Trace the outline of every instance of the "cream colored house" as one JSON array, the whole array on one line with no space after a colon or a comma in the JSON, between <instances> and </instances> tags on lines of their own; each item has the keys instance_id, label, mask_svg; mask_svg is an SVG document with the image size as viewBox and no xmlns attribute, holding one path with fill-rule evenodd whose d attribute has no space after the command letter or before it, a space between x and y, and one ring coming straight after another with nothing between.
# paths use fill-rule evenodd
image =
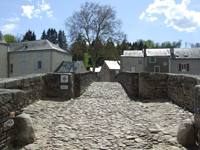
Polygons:
<instances>
[{"instance_id":1,"label":"cream colored house","mask_svg":"<svg viewBox=\"0 0 200 150\"><path fill-rule=\"evenodd\" d=\"M9 45L5 40L2 33L1 32L0 30L0 78L8 78L8 49Z\"/></svg>"},{"instance_id":2,"label":"cream colored house","mask_svg":"<svg viewBox=\"0 0 200 150\"><path fill-rule=\"evenodd\" d=\"M139 72L144 70L144 54L142 50L124 50L122 55L121 56L120 63L121 61L121 72L129 71L134 72Z\"/></svg>"},{"instance_id":3,"label":"cream colored house","mask_svg":"<svg viewBox=\"0 0 200 150\"><path fill-rule=\"evenodd\" d=\"M9 50L10 48L9 57L9 77L16 77L24 75L31 74L43 73L52 72L64 61L72 61L72 55L62 49L56 45L47 40L39 40L37 41L31 41L14 43L10 43Z\"/></svg>"},{"instance_id":4,"label":"cream colored house","mask_svg":"<svg viewBox=\"0 0 200 150\"><path fill-rule=\"evenodd\" d=\"M54 72L55 73L78 73L85 72L87 71L84 65L83 61L63 61L60 65Z\"/></svg>"},{"instance_id":5,"label":"cream colored house","mask_svg":"<svg viewBox=\"0 0 200 150\"><path fill-rule=\"evenodd\" d=\"M119 74L120 70L120 61L115 61L105 60L101 68L100 75L100 81L105 82L114 82L114 79L117 74Z\"/></svg>"}]
</instances>

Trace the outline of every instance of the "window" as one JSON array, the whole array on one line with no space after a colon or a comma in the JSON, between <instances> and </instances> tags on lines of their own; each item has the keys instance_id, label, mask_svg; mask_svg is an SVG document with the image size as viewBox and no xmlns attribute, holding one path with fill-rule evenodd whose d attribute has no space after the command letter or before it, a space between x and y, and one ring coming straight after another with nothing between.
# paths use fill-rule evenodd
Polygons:
<instances>
[{"instance_id":1,"label":"window","mask_svg":"<svg viewBox=\"0 0 200 150\"><path fill-rule=\"evenodd\" d=\"M179 64L179 71L189 71L189 64L183 63L185 64Z\"/></svg>"},{"instance_id":2,"label":"window","mask_svg":"<svg viewBox=\"0 0 200 150\"><path fill-rule=\"evenodd\" d=\"M10 54L10 55L11 60L14 56L14 54Z\"/></svg>"},{"instance_id":3,"label":"window","mask_svg":"<svg viewBox=\"0 0 200 150\"><path fill-rule=\"evenodd\" d=\"M116 70L116 74L119 74L119 70Z\"/></svg>"},{"instance_id":4,"label":"window","mask_svg":"<svg viewBox=\"0 0 200 150\"><path fill-rule=\"evenodd\" d=\"M13 73L13 64L10 64L10 73Z\"/></svg>"},{"instance_id":5,"label":"window","mask_svg":"<svg viewBox=\"0 0 200 150\"><path fill-rule=\"evenodd\" d=\"M163 62L163 65L166 66L167 66L167 62Z\"/></svg>"},{"instance_id":6,"label":"window","mask_svg":"<svg viewBox=\"0 0 200 150\"><path fill-rule=\"evenodd\" d=\"M131 72L136 72L136 70L135 66L131 66Z\"/></svg>"},{"instance_id":7,"label":"window","mask_svg":"<svg viewBox=\"0 0 200 150\"><path fill-rule=\"evenodd\" d=\"M43 62L41 61L36 61L35 68L36 69L42 69L43 67Z\"/></svg>"},{"instance_id":8,"label":"window","mask_svg":"<svg viewBox=\"0 0 200 150\"><path fill-rule=\"evenodd\" d=\"M22 53L21 56L21 58L25 58L25 53Z\"/></svg>"},{"instance_id":9,"label":"window","mask_svg":"<svg viewBox=\"0 0 200 150\"><path fill-rule=\"evenodd\" d=\"M155 72L159 73L160 71L160 66L154 66L154 72Z\"/></svg>"},{"instance_id":10,"label":"window","mask_svg":"<svg viewBox=\"0 0 200 150\"><path fill-rule=\"evenodd\" d=\"M21 70L25 70L25 61L22 61L21 64Z\"/></svg>"},{"instance_id":11,"label":"window","mask_svg":"<svg viewBox=\"0 0 200 150\"><path fill-rule=\"evenodd\" d=\"M156 57L150 57L149 60L150 63L156 63Z\"/></svg>"},{"instance_id":12,"label":"window","mask_svg":"<svg viewBox=\"0 0 200 150\"><path fill-rule=\"evenodd\" d=\"M42 52L38 52L37 55L38 57L42 57Z\"/></svg>"},{"instance_id":13,"label":"window","mask_svg":"<svg viewBox=\"0 0 200 150\"><path fill-rule=\"evenodd\" d=\"M138 60L140 61L137 63L142 64L142 60Z\"/></svg>"}]
</instances>

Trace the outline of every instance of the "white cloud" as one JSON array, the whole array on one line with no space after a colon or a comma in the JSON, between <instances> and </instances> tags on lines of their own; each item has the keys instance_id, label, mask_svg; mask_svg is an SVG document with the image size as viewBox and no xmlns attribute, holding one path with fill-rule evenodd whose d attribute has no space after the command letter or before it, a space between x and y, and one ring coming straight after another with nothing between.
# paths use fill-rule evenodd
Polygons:
<instances>
[{"instance_id":1,"label":"white cloud","mask_svg":"<svg viewBox=\"0 0 200 150\"><path fill-rule=\"evenodd\" d=\"M145 15L144 11L140 16L139 19L143 20L145 16Z\"/></svg>"},{"instance_id":2,"label":"white cloud","mask_svg":"<svg viewBox=\"0 0 200 150\"><path fill-rule=\"evenodd\" d=\"M41 5L39 1L38 0L38 5L41 10L44 11L49 10L50 9L50 5L44 2L46 1L42 0L42 4Z\"/></svg>"},{"instance_id":3,"label":"white cloud","mask_svg":"<svg viewBox=\"0 0 200 150\"><path fill-rule=\"evenodd\" d=\"M25 6L21 6L21 7L23 10L22 16L27 16L28 18L32 18L32 14L34 10L34 6L30 6L29 5Z\"/></svg>"},{"instance_id":4,"label":"white cloud","mask_svg":"<svg viewBox=\"0 0 200 150\"><path fill-rule=\"evenodd\" d=\"M30 5L25 6L21 6L21 7L23 10L22 16L25 16L31 19L33 17L39 18L42 19L41 12L42 14L42 11L46 12L48 18L49 17L55 20L57 19L55 18L54 18L52 13L54 12L50 10L51 8L49 4L48 4L43 0L42 0L41 4L39 0L37 4L38 6L38 8L36 9L34 9L34 6L28 6ZM28 0L30 1L32 0Z\"/></svg>"},{"instance_id":5,"label":"white cloud","mask_svg":"<svg viewBox=\"0 0 200 150\"><path fill-rule=\"evenodd\" d=\"M168 26L171 26L176 29L180 31L184 31L191 32L195 30L196 28L200 26L200 12L197 12L186 9L190 2L190 0L182 0L181 4L176 4L174 0L164 0L162 1L158 0L154 0L156 1L152 4L150 4L146 11L147 14L164 14L166 18L164 23ZM152 21L159 19L155 17L146 18L148 17L143 16L142 19L144 19L145 18L148 22L148 18L151 22ZM140 15L139 19L141 17Z\"/></svg>"},{"instance_id":6,"label":"white cloud","mask_svg":"<svg viewBox=\"0 0 200 150\"><path fill-rule=\"evenodd\" d=\"M146 14L144 12L140 15L139 19L143 20L144 19L147 21L151 21L152 22L158 19L157 17L151 17L151 13L150 15L149 13L147 17Z\"/></svg>"},{"instance_id":7,"label":"white cloud","mask_svg":"<svg viewBox=\"0 0 200 150\"><path fill-rule=\"evenodd\" d=\"M17 17L13 18L3 19L1 20L12 22L17 22L21 20Z\"/></svg>"},{"instance_id":8,"label":"white cloud","mask_svg":"<svg viewBox=\"0 0 200 150\"><path fill-rule=\"evenodd\" d=\"M11 32L13 30L18 28L18 25L12 24L8 24L3 26L2 27L2 31L5 32Z\"/></svg>"},{"instance_id":9,"label":"white cloud","mask_svg":"<svg viewBox=\"0 0 200 150\"><path fill-rule=\"evenodd\" d=\"M55 20L57 19L55 18L54 18L52 14L54 12L52 11L47 11L47 16Z\"/></svg>"}]
</instances>

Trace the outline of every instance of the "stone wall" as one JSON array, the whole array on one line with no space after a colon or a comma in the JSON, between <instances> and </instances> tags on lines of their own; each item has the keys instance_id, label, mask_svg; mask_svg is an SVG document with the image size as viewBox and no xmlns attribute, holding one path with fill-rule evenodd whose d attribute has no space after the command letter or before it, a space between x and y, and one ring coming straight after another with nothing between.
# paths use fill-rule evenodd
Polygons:
<instances>
[{"instance_id":1,"label":"stone wall","mask_svg":"<svg viewBox=\"0 0 200 150\"><path fill-rule=\"evenodd\" d=\"M194 89L195 87L198 83L198 76L185 75L175 74L153 73L145 72L135 73L127 72L123 72L116 76L116 81L122 84L122 85L125 89L127 93L130 97L140 98L141 100L146 99L152 100L157 99L165 99L169 98L170 99L176 104L194 113Z\"/></svg>"},{"instance_id":2,"label":"stone wall","mask_svg":"<svg viewBox=\"0 0 200 150\"><path fill-rule=\"evenodd\" d=\"M176 104L194 113L194 106L195 98L194 91L195 87L198 83L197 82L197 77L188 75L170 74L169 73L168 82L168 97Z\"/></svg>"},{"instance_id":3,"label":"stone wall","mask_svg":"<svg viewBox=\"0 0 200 150\"><path fill-rule=\"evenodd\" d=\"M22 113L24 107L42 98L44 93L43 89L44 85L44 74L38 74L36 75L32 75L15 78L8 78L0 79L0 131L0 149L9 149L9 143L13 142L15 138L13 135L14 118L18 115Z\"/></svg>"},{"instance_id":4,"label":"stone wall","mask_svg":"<svg viewBox=\"0 0 200 150\"><path fill-rule=\"evenodd\" d=\"M143 72L139 73L139 98L142 99L164 99L168 98L167 87L168 75L163 73L152 73Z\"/></svg>"},{"instance_id":5,"label":"stone wall","mask_svg":"<svg viewBox=\"0 0 200 150\"><path fill-rule=\"evenodd\" d=\"M128 72L122 72L118 74L115 79L117 82L121 83L125 90L129 96L129 97L134 98L139 96L139 84L138 86L139 80L139 75L138 73Z\"/></svg>"},{"instance_id":6,"label":"stone wall","mask_svg":"<svg viewBox=\"0 0 200 150\"><path fill-rule=\"evenodd\" d=\"M92 72L86 72L84 73L75 74L74 77L74 91L75 95L73 96L78 97L83 94L89 85L93 82L99 81L99 80L96 74Z\"/></svg>"},{"instance_id":7,"label":"stone wall","mask_svg":"<svg viewBox=\"0 0 200 150\"><path fill-rule=\"evenodd\" d=\"M52 98L56 99L58 98L65 99L69 99L74 97L73 87L74 79L74 75L70 73L56 74L58 73L49 73L44 77L45 87L45 98ZM64 83L61 82L61 75L65 75L68 76L68 82ZM67 88L62 88L63 86L67 86Z\"/></svg>"},{"instance_id":8,"label":"stone wall","mask_svg":"<svg viewBox=\"0 0 200 150\"><path fill-rule=\"evenodd\" d=\"M29 75L15 78L0 78L0 149L9 149L16 137L13 136L13 129L15 120L14 118L23 112L23 108L28 105L40 99L47 98L61 98L68 99L80 96L91 83L98 80L96 75L91 72L85 72L87 73L73 74L57 74L53 73ZM68 83L61 83L61 75L68 75Z\"/></svg>"}]
</instances>

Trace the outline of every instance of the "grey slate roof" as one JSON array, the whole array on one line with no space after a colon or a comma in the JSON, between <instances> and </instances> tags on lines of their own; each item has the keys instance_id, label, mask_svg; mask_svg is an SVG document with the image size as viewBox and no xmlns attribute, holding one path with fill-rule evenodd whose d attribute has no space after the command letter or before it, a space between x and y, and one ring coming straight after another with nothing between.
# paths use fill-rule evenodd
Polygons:
<instances>
[{"instance_id":1,"label":"grey slate roof","mask_svg":"<svg viewBox=\"0 0 200 150\"><path fill-rule=\"evenodd\" d=\"M52 49L63 52L67 52L66 51L56 45L51 42L47 40L37 40L35 41L30 41L22 42L10 43L10 50L11 52L16 51L27 51L42 50L48 50Z\"/></svg>"},{"instance_id":2,"label":"grey slate roof","mask_svg":"<svg viewBox=\"0 0 200 150\"><path fill-rule=\"evenodd\" d=\"M146 52L147 56L170 56L170 48L164 48L160 49L146 49Z\"/></svg>"},{"instance_id":3,"label":"grey slate roof","mask_svg":"<svg viewBox=\"0 0 200 150\"><path fill-rule=\"evenodd\" d=\"M53 72L56 73L75 73L75 72L79 66L82 62L83 61L63 61L59 67Z\"/></svg>"},{"instance_id":4,"label":"grey slate roof","mask_svg":"<svg viewBox=\"0 0 200 150\"><path fill-rule=\"evenodd\" d=\"M123 53L124 54L120 56L122 57L144 57L143 51L141 50L124 50Z\"/></svg>"},{"instance_id":5,"label":"grey slate roof","mask_svg":"<svg viewBox=\"0 0 200 150\"><path fill-rule=\"evenodd\" d=\"M172 55L172 58L180 59L183 58L185 59L190 58L200 58L200 48L174 48L174 55Z\"/></svg>"},{"instance_id":6,"label":"grey slate roof","mask_svg":"<svg viewBox=\"0 0 200 150\"><path fill-rule=\"evenodd\" d=\"M0 32L0 43L7 43L5 40L3 35L1 31Z\"/></svg>"},{"instance_id":7,"label":"grey slate roof","mask_svg":"<svg viewBox=\"0 0 200 150\"><path fill-rule=\"evenodd\" d=\"M163 49L146 49L146 56L170 56L170 48L165 48ZM122 57L144 57L144 50L124 50L123 55L120 56Z\"/></svg>"}]
</instances>

